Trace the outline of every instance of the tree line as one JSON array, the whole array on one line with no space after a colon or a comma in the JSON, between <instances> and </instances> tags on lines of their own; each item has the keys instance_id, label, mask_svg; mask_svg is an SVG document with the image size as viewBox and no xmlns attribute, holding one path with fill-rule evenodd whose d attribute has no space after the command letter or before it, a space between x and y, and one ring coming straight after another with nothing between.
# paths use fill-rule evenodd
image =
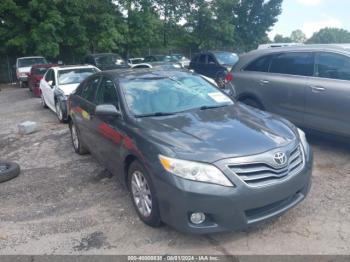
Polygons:
<instances>
[{"instance_id":1,"label":"tree line","mask_svg":"<svg viewBox=\"0 0 350 262\"><path fill-rule=\"evenodd\" d=\"M13 55L43 55L52 59L60 57L70 57L72 61L77 61L88 53L114 51L126 56L133 56L144 55L145 51L150 49L162 52L166 50L190 50L194 52L209 49L223 49L244 51L254 48L259 44L268 41L267 33L276 22L281 10L282 0L139 0L0 0L0 54Z\"/></svg>"},{"instance_id":2,"label":"tree line","mask_svg":"<svg viewBox=\"0 0 350 262\"><path fill-rule=\"evenodd\" d=\"M316 32L308 39L304 33L299 29L292 32L291 35L286 37L278 33L274 38L274 43L296 43L315 44L319 44L346 43L350 43L350 32L344 29L336 28L324 28Z\"/></svg>"}]
</instances>

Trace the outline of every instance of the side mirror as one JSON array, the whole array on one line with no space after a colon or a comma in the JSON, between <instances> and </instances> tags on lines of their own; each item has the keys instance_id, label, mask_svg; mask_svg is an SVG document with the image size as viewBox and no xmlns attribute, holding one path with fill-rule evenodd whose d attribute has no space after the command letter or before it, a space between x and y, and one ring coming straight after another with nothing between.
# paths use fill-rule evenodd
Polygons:
<instances>
[{"instance_id":1,"label":"side mirror","mask_svg":"<svg viewBox=\"0 0 350 262\"><path fill-rule=\"evenodd\" d=\"M51 79L49 82L48 80L48 83L51 87L53 83L53 82Z\"/></svg>"},{"instance_id":2,"label":"side mirror","mask_svg":"<svg viewBox=\"0 0 350 262\"><path fill-rule=\"evenodd\" d=\"M109 104L103 104L105 105L100 105L96 106L95 113L96 116L112 116L117 117L121 116L121 112L113 105Z\"/></svg>"}]
</instances>

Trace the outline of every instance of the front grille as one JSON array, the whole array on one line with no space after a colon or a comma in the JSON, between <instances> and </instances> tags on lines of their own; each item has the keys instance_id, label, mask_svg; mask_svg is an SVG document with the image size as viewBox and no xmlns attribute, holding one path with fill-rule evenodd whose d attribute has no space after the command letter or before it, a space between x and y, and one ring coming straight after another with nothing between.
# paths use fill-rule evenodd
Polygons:
<instances>
[{"instance_id":1,"label":"front grille","mask_svg":"<svg viewBox=\"0 0 350 262\"><path fill-rule=\"evenodd\" d=\"M274 214L278 213L287 207L292 205L298 202L302 199L304 198L304 196L301 192L297 192L297 193L290 196L282 200L269 204L265 206L252 209L244 211L247 218L249 224L260 221L261 220L265 218Z\"/></svg>"},{"instance_id":2,"label":"front grille","mask_svg":"<svg viewBox=\"0 0 350 262\"><path fill-rule=\"evenodd\" d=\"M242 180L246 183L251 186L261 186L273 183L284 179L288 176L294 175L302 170L304 166L304 157L302 149L300 145L299 145L293 149L289 152L287 152L288 160L286 165L280 167L275 165L270 162L261 162L241 164L232 164L228 166L232 172L233 172Z\"/></svg>"}]
</instances>

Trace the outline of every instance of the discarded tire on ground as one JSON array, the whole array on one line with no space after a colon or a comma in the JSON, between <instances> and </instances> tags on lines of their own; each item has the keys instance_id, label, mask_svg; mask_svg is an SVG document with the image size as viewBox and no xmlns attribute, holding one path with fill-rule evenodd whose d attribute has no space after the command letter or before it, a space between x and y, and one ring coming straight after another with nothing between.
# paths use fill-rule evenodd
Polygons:
<instances>
[{"instance_id":1,"label":"discarded tire on ground","mask_svg":"<svg viewBox=\"0 0 350 262\"><path fill-rule=\"evenodd\" d=\"M20 172L20 167L18 164L11 162L1 162L0 160L0 183L3 182L10 180L18 176Z\"/></svg>"}]
</instances>

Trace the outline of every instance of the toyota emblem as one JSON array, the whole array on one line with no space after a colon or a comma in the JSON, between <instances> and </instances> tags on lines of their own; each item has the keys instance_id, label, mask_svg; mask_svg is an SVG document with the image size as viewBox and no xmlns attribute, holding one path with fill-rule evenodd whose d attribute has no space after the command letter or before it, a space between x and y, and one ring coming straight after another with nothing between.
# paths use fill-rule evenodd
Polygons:
<instances>
[{"instance_id":1,"label":"toyota emblem","mask_svg":"<svg viewBox=\"0 0 350 262\"><path fill-rule=\"evenodd\" d=\"M279 153L274 154L274 159L275 163L277 163L279 165L283 165L287 163L287 158L286 154L282 152L277 152Z\"/></svg>"}]
</instances>

